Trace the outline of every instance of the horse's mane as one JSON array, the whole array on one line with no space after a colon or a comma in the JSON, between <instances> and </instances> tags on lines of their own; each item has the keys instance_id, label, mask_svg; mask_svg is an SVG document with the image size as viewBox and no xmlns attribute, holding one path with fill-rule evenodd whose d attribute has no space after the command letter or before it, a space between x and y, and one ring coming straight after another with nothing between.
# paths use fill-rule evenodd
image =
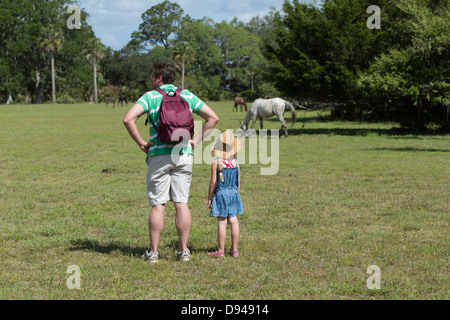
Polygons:
<instances>
[{"instance_id":1,"label":"horse's mane","mask_svg":"<svg viewBox=\"0 0 450 320\"><path fill-rule=\"evenodd\" d=\"M249 108L247 113L244 119L243 123L247 128L248 130L248 125L252 116L251 109L252 111L253 106Z\"/></svg>"}]
</instances>

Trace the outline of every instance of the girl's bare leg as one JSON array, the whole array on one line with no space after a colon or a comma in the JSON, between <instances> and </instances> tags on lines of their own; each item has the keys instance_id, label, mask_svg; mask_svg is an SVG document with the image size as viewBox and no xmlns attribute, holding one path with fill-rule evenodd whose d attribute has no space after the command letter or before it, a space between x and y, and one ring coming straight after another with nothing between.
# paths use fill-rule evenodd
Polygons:
<instances>
[{"instance_id":1,"label":"girl's bare leg","mask_svg":"<svg viewBox=\"0 0 450 320\"><path fill-rule=\"evenodd\" d=\"M229 218L230 226L231 224L231 247L230 251L237 251L237 248L239 240L239 235L240 233L238 219L236 215L235 217L231 218Z\"/></svg>"},{"instance_id":2,"label":"girl's bare leg","mask_svg":"<svg viewBox=\"0 0 450 320\"><path fill-rule=\"evenodd\" d=\"M218 252L224 252L224 251L226 236L227 219L226 218L218 217Z\"/></svg>"}]
</instances>

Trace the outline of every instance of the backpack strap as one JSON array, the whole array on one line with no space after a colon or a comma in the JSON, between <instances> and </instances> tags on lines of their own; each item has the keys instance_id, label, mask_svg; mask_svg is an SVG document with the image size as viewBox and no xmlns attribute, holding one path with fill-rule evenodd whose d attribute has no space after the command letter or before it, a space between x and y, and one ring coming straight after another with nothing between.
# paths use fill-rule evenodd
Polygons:
<instances>
[{"instance_id":1,"label":"backpack strap","mask_svg":"<svg viewBox=\"0 0 450 320\"><path fill-rule=\"evenodd\" d=\"M160 93L163 97L168 94L163 90L161 89L156 89L156 91Z\"/></svg>"},{"instance_id":2,"label":"backpack strap","mask_svg":"<svg viewBox=\"0 0 450 320\"><path fill-rule=\"evenodd\" d=\"M147 118L145 125L147 126L149 119L151 123L155 129L157 128L153 121L152 120L150 116L150 113L148 113Z\"/></svg>"},{"instance_id":3,"label":"backpack strap","mask_svg":"<svg viewBox=\"0 0 450 320\"><path fill-rule=\"evenodd\" d=\"M147 126L149 122L150 121L155 129L156 129L156 127L152 120L151 120L150 116L150 112L147 113L147 118L145 122L145 126ZM162 95L164 99L164 95L168 94L167 93L161 89L157 89L154 91L156 91Z\"/></svg>"}]
</instances>

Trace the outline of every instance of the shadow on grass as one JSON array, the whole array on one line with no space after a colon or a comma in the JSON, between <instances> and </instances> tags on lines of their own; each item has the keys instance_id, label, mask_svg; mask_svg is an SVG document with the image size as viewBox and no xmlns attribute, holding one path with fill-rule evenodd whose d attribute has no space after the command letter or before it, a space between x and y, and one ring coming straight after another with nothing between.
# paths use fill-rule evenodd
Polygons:
<instances>
[{"instance_id":1,"label":"shadow on grass","mask_svg":"<svg viewBox=\"0 0 450 320\"><path fill-rule=\"evenodd\" d=\"M442 152L446 153L450 152L450 150L442 149L425 149L410 147L405 147L403 148L379 148L365 149L368 151L388 151L407 152Z\"/></svg>"},{"instance_id":2,"label":"shadow on grass","mask_svg":"<svg viewBox=\"0 0 450 320\"><path fill-rule=\"evenodd\" d=\"M366 128L288 128L288 135L292 136L301 135L329 135L352 136L366 136L374 134L381 136L382 135L390 135L395 136L408 135L415 134L399 128L384 129ZM271 130L276 130L273 132L278 132L277 136L284 137L284 131L277 129L267 129L267 135L271 137ZM260 130L256 130L256 134L259 135ZM246 137L248 134L247 130Z\"/></svg>"},{"instance_id":3,"label":"shadow on grass","mask_svg":"<svg viewBox=\"0 0 450 320\"><path fill-rule=\"evenodd\" d=\"M217 245L216 247L212 246L207 248L198 248L194 245L192 243L188 243L188 248L191 252L192 253L206 253L213 252L217 250ZM176 250L179 248L179 241L177 238L175 241L175 239L171 241L166 245L161 248L166 249L170 249L175 251Z\"/></svg>"},{"instance_id":4,"label":"shadow on grass","mask_svg":"<svg viewBox=\"0 0 450 320\"><path fill-rule=\"evenodd\" d=\"M331 135L354 136L367 136L372 134L383 135L408 135L413 134L406 130L398 128L383 129L369 128L315 128L311 129L307 128L301 129L293 128L295 129L288 130L289 134L296 135L304 134L315 135Z\"/></svg>"},{"instance_id":5,"label":"shadow on grass","mask_svg":"<svg viewBox=\"0 0 450 320\"><path fill-rule=\"evenodd\" d=\"M330 121L320 121L320 116L314 116L301 119L298 118L296 123L293 128L290 119L286 118L288 126L288 135L300 135L304 134L309 135L331 135L354 136L366 136L372 134L392 136L408 136L407 139L420 139L420 136L426 135L429 136L440 136L448 134L446 133L440 132L434 129L415 130L410 128L394 127L388 129L372 128L335 128L331 127L327 128L308 128L308 122L322 123L326 123ZM284 132L281 132L281 122L276 118L264 119L264 122L280 123L280 129L274 129L276 130L280 130L280 135L284 136ZM378 123L382 124L385 122L358 122L356 121L352 124L359 125L372 125ZM259 134L260 124L259 119L257 120L254 128ZM270 129L268 129L268 135L270 135ZM339 123L337 120L335 123ZM251 127L251 121L249 125Z\"/></svg>"},{"instance_id":6,"label":"shadow on grass","mask_svg":"<svg viewBox=\"0 0 450 320\"><path fill-rule=\"evenodd\" d=\"M328 122L331 121L327 119L322 116L318 115L306 115L306 116L302 114L297 114L297 116L296 123L319 122ZM279 119L276 117L272 117L270 118L264 118L263 122L268 122L281 123ZM291 118L290 114L288 114L284 116L285 119L288 124L291 124ZM257 119L255 128L257 124L259 127L259 119ZM250 121L249 125L251 125L252 121Z\"/></svg>"},{"instance_id":7,"label":"shadow on grass","mask_svg":"<svg viewBox=\"0 0 450 320\"><path fill-rule=\"evenodd\" d=\"M99 253L107 254L111 254L113 252L119 252L126 256L130 256L134 257L136 256L140 257L148 248L142 247L132 247L120 244L121 243L112 243L102 244L97 241L91 240L76 240L71 243L72 247L68 251L91 251Z\"/></svg>"},{"instance_id":8,"label":"shadow on grass","mask_svg":"<svg viewBox=\"0 0 450 320\"><path fill-rule=\"evenodd\" d=\"M113 252L119 252L125 256L135 257L140 258L143 253L149 248L147 247L132 247L120 244L121 243L109 243L103 244L93 240L76 240L71 243L72 247L68 251L90 251L105 254L110 254ZM197 248L191 245L187 245L192 253L197 252L204 252L206 253L216 251L217 247L203 248ZM174 251L178 249L179 245L179 240L172 240L166 245L160 249L170 249Z\"/></svg>"}]
</instances>

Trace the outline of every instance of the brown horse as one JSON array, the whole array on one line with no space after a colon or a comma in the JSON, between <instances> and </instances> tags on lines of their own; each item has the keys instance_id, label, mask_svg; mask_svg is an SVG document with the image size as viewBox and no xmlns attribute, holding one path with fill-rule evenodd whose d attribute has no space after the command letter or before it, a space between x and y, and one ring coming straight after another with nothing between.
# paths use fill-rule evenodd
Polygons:
<instances>
[{"instance_id":1,"label":"brown horse","mask_svg":"<svg viewBox=\"0 0 450 320\"><path fill-rule=\"evenodd\" d=\"M241 113L243 110L242 106L246 107L245 108L246 113L248 110L248 109L244 98L240 97L236 97L234 103L235 101L233 108L233 113L236 108L236 112L238 112L238 105L241 105Z\"/></svg>"}]
</instances>

